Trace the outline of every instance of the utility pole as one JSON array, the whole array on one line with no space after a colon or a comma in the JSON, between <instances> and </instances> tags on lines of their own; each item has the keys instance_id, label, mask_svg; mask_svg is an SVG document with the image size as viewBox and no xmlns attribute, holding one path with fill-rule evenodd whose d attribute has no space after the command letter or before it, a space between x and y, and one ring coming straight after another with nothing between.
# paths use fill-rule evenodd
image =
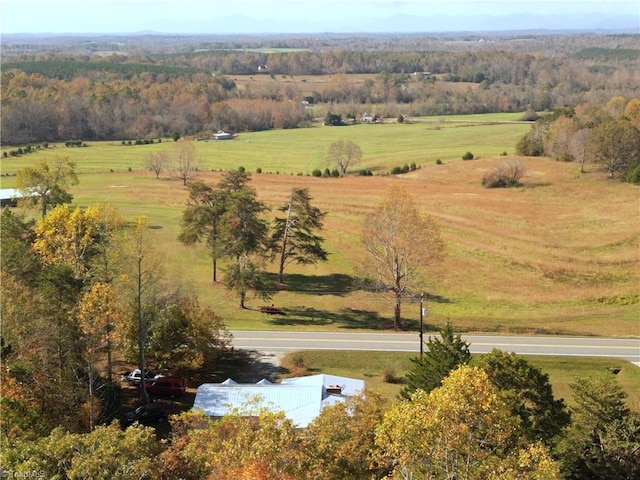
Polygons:
<instances>
[{"instance_id":1,"label":"utility pole","mask_svg":"<svg viewBox=\"0 0 640 480\"><path fill-rule=\"evenodd\" d=\"M423 355L423 314L424 316L423 301L424 295L425 294L421 293L420 298L420 330L419 334L420 342L420 357L424 356Z\"/></svg>"}]
</instances>

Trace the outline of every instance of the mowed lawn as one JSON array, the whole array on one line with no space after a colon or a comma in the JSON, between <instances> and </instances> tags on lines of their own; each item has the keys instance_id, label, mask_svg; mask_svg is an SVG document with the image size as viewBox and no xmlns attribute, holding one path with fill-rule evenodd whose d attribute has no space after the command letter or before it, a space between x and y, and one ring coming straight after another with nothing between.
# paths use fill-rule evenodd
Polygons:
<instances>
[{"instance_id":1,"label":"mowed lawn","mask_svg":"<svg viewBox=\"0 0 640 480\"><path fill-rule=\"evenodd\" d=\"M311 128L240 134L235 141L196 141L201 181L217 183L223 170L242 167L253 173L251 183L274 216L293 188L308 187L315 205L328 212L323 235L331 258L326 263L308 267L288 267L284 285L270 301L285 313L269 316L258 309L266 302L250 297L247 309L238 309L238 299L221 284L211 283L211 259L204 247L187 247L176 241L188 190L166 171L158 179L143 166L147 153L175 148L170 141L143 146L123 146L116 142L91 143L86 149L57 146L22 157L2 159L2 188L12 187L16 170L42 157L67 156L76 162L81 182L71 190L79 206L109 201L127 218L148 215L156 255L163 260L167 275L198 295L202 303L211 304L231 328L288 329L376 329L388 327L393 311L393 300L387 295L362 291L353 286L367 260L359 239L367 214L375 209L390 182L402 183L413 195L420 208L437 220L448 248L444 263L430 270L427 283L416 287L414 293L426 292L427 326L433 331L448 320L461 332L536 333L623 336L640 336L638 252L639 248L638 187L610 180L592 164L583 175L579 165L542 158L519 158L528 167L523 188L488 190L481 186L481 178L499 162L514 160L514 146L530 126L513 122L518 116L498 116L416 119L414 123ZM310 175L313 170L326 168L325 156L330 143L340 139L358 142L364 154L361 167L373 170L373 177L316 178ZM408 328L416 328L419 316L417 297L406 297L402 313ZM387 175L393 167L414 164L419 168L405 175ZM461 155L470 150L477 159L462 162ZM276 266L267 262L266 269L273 278Z\"/></svg>"},{"instance_id":2,"label":"mowed lawn","mask_svg":"<svg viewBox=\"0 0 640 480\"><path fill-rule=\"evenodd\" d=\"M327 374L357 378L365 380L367 388L378 392L387 398L394 399L406 384L406 374L413 368L412 358L416 358L415 354L392 352L377 352L372 356L370 352L348 351L320 351L315 350L288 353L283 357L282 365L292 365L294 358L298 365L303 364L310 373L321 372ZM623 360L606 358L583 358L565 357L523 356L529 363L548 375L553 391L554 397L564 399L568 405L574 405L571 386L578 378L590 378L608 372L616 372L616 378L619 385L628 394L627 401L629 407L636 411L640 411L640 369Z\"/></svg>"}]
</instances>

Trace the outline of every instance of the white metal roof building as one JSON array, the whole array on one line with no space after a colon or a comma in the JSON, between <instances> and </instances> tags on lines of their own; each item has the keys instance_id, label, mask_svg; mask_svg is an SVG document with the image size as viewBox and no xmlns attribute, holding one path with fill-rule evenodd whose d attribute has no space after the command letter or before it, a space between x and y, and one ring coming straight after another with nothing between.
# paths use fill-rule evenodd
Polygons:
<instances>
[{"instance_id":1,"label":"white metal roof building","mask_svg":"<svg viewBox=\"0 0 640 480\"><path fill-rule=\"evenodd\" d=\"M0 189L0 206L17 206L17 200L23 197L21 193L18 189L8 188L6 189Z\"/></svg>"},{"instance_id":2,"label":"white metal roof building","mask_svg":"<svg viewBox=\"0 0 640 480\"><path fill-rule=\"evenodd\" d=\"M225 382L213 384L204 384L198 387L194 403L194 409L201 409L207 416L216 417L221 417L248 404L257 408L266 408L275 412L281 411L298 427L306 427L311 421L317 417L325 406L343 401L348 397L364 390L364 380L320 374L311 376L286 379L277 385L264 379L255 384L239 384L228 378Z\"/></svg>"}]
</instances>

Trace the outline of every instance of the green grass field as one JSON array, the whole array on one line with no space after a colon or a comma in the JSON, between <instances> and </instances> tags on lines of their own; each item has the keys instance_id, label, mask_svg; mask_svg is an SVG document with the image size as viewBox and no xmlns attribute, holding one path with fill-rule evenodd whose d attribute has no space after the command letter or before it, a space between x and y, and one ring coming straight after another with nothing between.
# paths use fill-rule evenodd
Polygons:
<instances>
[{"instance_id":1,"label":"green grass field","mask_svg":"<svg viewBox=\"0 0 640 480\"><path fill-rule=\"evenodd\" d=\"M237 308L238 300L220 284L212 285L210 258L204 247L186 247L176 240L187 195L181 181L164 172L159 180L143 166L147 153L175 148L172 141L138 146L123 146L118 142L89 142L87 148L69 148L59 145L18 158L10 157L1 159L1 188L14 187L15 171L43 157L67 156L76 162L81 183L70 190L81 207L109 201L128 219L142 215L148 216L157 256L163 259L167 275L197 294L202 303L212 305L231 328L332 330L337 329L376 329L388 327L394 305L389 296L352 289L352 282L366 261L359 237L367 214L376 206L389 182L400 182L410 190L422 210L436 218L447 245L445 262L429 271L428 282L414 290L428 292L426 325L433 331L449 319L461 332L531 333L639 336L638 300L638 254L640 234L637 187L609 179L593 165L587 165L587 173L581 175L579 165L539 158L519 159L527 165L524 188L488 190L481 186L481 177L501 161L514 158L514 146L530 125L515 122L521 114L413 119L411 123L294 129L240 134L235 141L196 141L201 181L218 182L220 171L241 166L254 173L251 182L274 215L294 187L308 187L315 205L328 213L323 233L330 261L313 267L291 267L285 273L286 286L272 300L285 314L272 316L259 312L263 302L249 297L247 310ZM315 178L310 175L315 168L324 169L328 145L341 138L359 143L364 154L361 166L375 171L374 177ZM420 314L416 301L406 298L402 313L408 328L415 328ZM416 162L416 171L400 176L387 175L392 168ZM471 161L460 160L468 150L477 157ZM267 264L267 271L273 276L276 266Z\"/></svg>"},{"instance_id":2,"label":"green grass field","mask_svg":"<svg viewBox=\"0 0 640 480\"><path fill-rule=\"evenodd\" d=\"M330 144L339 140L351 140L361 147L363 154L360 168L369 168L378 173L386 173L394 167L414 162L418 165L432 164L438 159L444 162L459 159L469 150L477 157L497 156L504 152L513 154L518 139L531 127L526 123L492 123L514 121L522 114L492 114L484 116L485 123L481 123L483 116L428 117L416 119L414 123L399 124L395 123L358 125L339 127L312 126L308 128L241 133L235 140L219 141L196 141L199 168L204 171L226 170L243 166L250 172L260 167L264 173L297 174L311 174L314 169L326 168L326 153ZM2 158L2 188L11 187L11 175L24 165L37 158L63 156L75 161L79 174L136 172L145 171L144 158L152 152L173 151L174 145L171 140L147 145L122 146L120 142L86 142L87 147L66 147L62 144L53 144L46 149L20 157ZM3 152L13 149L3 148Z\"/></svg>"}]
</instances>

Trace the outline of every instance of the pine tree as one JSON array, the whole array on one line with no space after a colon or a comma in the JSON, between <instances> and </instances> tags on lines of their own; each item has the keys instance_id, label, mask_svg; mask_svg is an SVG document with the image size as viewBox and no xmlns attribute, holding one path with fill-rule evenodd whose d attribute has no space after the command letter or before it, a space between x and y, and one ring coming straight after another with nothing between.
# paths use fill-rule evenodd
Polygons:
<instances>
[{"instance_id":1,"label":"pine tree","mask_svg":"<svg viewBox=\"0 0 640 480\"><path fill-rule=\"evenodd\" d=\"M419 389L428 393L441 385L442 380L448 376L450 372L460 366L469 363L471 356L468 343L462 340L460 335L455 333L454 327L448 321L440 331L440 338L432 337L426 342L427 350L423 356L411 359L413 366L407 375L408 383L400 393L401 398L410 399L412 393Z\"/></svg>"}]
</instances>

